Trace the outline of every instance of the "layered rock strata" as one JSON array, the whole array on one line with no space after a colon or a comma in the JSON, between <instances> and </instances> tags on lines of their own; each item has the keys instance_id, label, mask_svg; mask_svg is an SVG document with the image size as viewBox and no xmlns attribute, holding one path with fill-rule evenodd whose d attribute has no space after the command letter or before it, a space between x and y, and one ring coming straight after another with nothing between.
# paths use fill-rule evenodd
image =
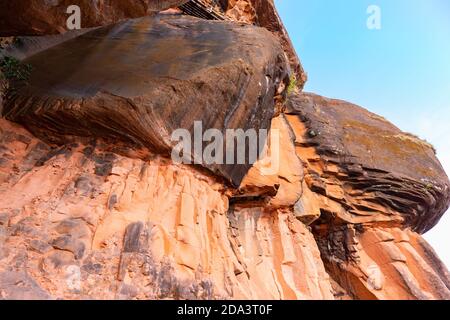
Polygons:
<instances>
[{"instance_id":1,"label":"layered rock strata","mask_svg":"<svg viewBox=\"0 0 450 320\"><path fill-rule=\"evenodd\" d=\"M397 223L420 233L426 232L438 222L450 203L450 185L445 172L435 155L435 151L431 145L410 134L401 131L383 118L355 105L343 101L325 98L311 94L293 95L288 101L286 114L296 133L296 143L301 158L308 163L307 181L309 188L317 194L330 199L332 203L331 211L336 212L336 218L341 223ZM327 219L330 215L324 215L323 219Z\"/></svg>"},{"instance_id":2,"label":"layered rock strata","mask_svg":"<svg viewBox=\"0 0 450 320\"><path fill-rule=\"evenodd\" d=\"M289 80L287 61L281 47L274 36L264 29L224 22L207 21L185 16L162 15L137 19L93 30L33 55L22 62L32 66L33 72L27 82L16 86L17 90L11 93L3 113L6 118L23 124L37 135L45 138L50 130L61 135L74 135L108 137L151 148L169 156L174 144L171 139L172 132L177 129L187 129L194 138L195 121L199 121L205 130L214 128L226 135L225 129L256 129L269 129L277 98L283 91ZM217 172L236 185L240 183L251 163L239 165L205 165L212 171ZM203 155L202 154L184 155L196 161ZM66 52L71 52L69 60Z\"/></svg>"},{"instance_id":3,"label":"layered rock strata","mask_svg":"<svg viewBox=\"0 0 450 320\"><path fill-rule=\"evenodd\" d=\"M7 299L450 299L450 276L445 266L421 235L435 225L450 205L449 181L430 144L401 131L384 119L350 103L300 92L306 78L271 0L189 1L189 9L212 8L209 20L184 16L173 10L162 15L154 12L181 5L185 1L145 1L123 10L125 2L102 2L102 6L89 8L87 24L96 28L48 36L5 39L12 45L1 54L18 58L23 66L31 66L30 78L16 80L18 61L11 58L1 68L14 79L6 79L5 103L0 102L0 149L0 297ZM170 137L175 130L184 129L194 137L196 120L201 122L203 130L253 129L270 133L256 163L228 164L198 162L190 165L175 163L169 155L176 146ZM64 1L56 1L47 7L32 2L24 13L24 21L0 20L2 35L58 33ZM202 143L184 156L191 160L199 159L208 144ZM23 7L23 1L0 4L11 13ZM299 88L293 92L287 89L292 73L297 74ZM121 19L152 14L148 16L103 26ZM29 16L45 9L50 14Z\"/></svg>"}]
</instances>

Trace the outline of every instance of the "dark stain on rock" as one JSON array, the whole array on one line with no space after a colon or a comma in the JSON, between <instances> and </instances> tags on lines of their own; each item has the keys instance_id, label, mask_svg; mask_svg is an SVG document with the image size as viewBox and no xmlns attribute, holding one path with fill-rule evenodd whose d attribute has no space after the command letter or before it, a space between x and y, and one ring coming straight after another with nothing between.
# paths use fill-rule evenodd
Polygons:
<instances>
[{"instance_id":1,"label":"dark stain on rock","mask_svg":"<svg viewBox=\"0 0 450 320\"><path fill-rule=\"evenodd\" d=\"M41 254L44 254L50 251L52 248L48 243L40 240L35 239L30 241L29 248L31 250Z\"/></svg>"},{"instance_id":2,"label":"dark stain on rock","mask_svg":"<svg viewBox=\"0 0 450 320\"><path fill-rule=\"evenodd\" d=\"M76 239L71 235L64 235L54 239L51 243L51 245L56 249L68 251L74 254L75 259L78 260L82 258L84 254L85 250L85 244L82 242Z\"/></svg>"},{"instance_id":3,"label":"dark stain on rock","mask_svg":"<svg viewBox=\"0 0 450 320\"><path fill-rule=\"evenodd\" d=\"M85 176L81 176L77 178L75 182L75 188L84 196L88 196L90 195L94 188L90 178Z\"/></svg>"},{"instance_id":4,"label":"dark stain on rock","mask_svg":"<svg viewBox=\"0 0 450 320\"><path fill-rule=\"evenodd\" d=\"M0 213L0 226L7 226L9 222L9 214L7 213Z\"/></svg>"},{"instance_id":5,"label":"dark stain on rock","mask_svg":"<svg viewBox=\"0 0 450 320\"><path fill-rule=\"evenodd\" d=\"M114 154L110 153L104 153L106 154L94 155L93 158L95 162L95 174L99 176L104 177L108 176L111 172L113 167L113 163L116 157Z\"/></svg>"},{"instance_id":6,"label":"dark stain on rock","mask_svg":"<svg viewBox=\"0 0 450 320\"><path fill-rule=\"evenodd\" d=\"M50 294L41 287L39 285L32 277L25 272L4 271L0 273L0 287L3 294L2 297L3 298L11 300L44 300L51 299Z\"/></svg>"},{"instance_id":7,"label":"dark stain on rock","mask_svg":"<svg viewBox=\"0 0 450 320\"><path fill-rule=\"evenodd\" d=\"M111 210L112 210L112 209L117 202L117 196L116 194L112 194L108 201L108 209Z\"/></svg>"},{"instance_id":8,"label":"dark stain on rock","mask_svg":"<svg viewBox=\"0 0 450 320\"><path fill-rule=\"evenodd\" d=\"M124 237L124 241L123 252L129 253L132 252L139 252L140 246L140 236L144 226L142 222L136 222L127 226Z\"/></svg>"},{"instance_id":9,"label":"dark stain on rock","mask_svg":"<svg viewBox=\"0 0 450 320\"><path fill-rule=\"evenodd\" d=\"M101 274L103 269L103 268L102 264L98 263L89 262L89 263L84 264L81 269L86 272L90 274Z\"/></svg>"},{"instance_id":10,"label":"dark stain on rock","mask_svg":"<svg viewBox=\"0 0 450 320\"><path fill-rule=\"evenodd\" d=\"M82 154L83 153L85 157L90 158L94 152L95 148L95 146L88 146L86 147L82 150Z\"/></svg>"},{"instance_id":11,"label":"dark stain on rock","mask_svg":"<svg viewBox=\"0 0 450 320\"><path fill-rule=\"evenodd\" d=\"M59 155L66 155L66 157L70 155L71 153L71 151L65 146L61 146L63 147L53 148L46 154L37 160L35 166L38 167L42 166L48 161L54 157L58 156Z\"/></svg>"},{"instance_id":12,"label":"dark stain on rock","mask_svg":"<svg viewBox=\"0 0 450 320\"><path fill-rule=\"evenodd\" d=\"M269 129L275 108L275 96L280 85L289 78L288 62L277 38L267 30L249 25L241 25L215 21L207 21L185 16L160 15L127 21L93 30L36 54L24 60L34 68L28 85L18 89L16 94L4 103L4 113L7 119L24 124L34 133L52 133L59 142L63 137L74 135L114 140L145 147L159 154L170 155L173 145L168 137L174 129L183 128L193 134L193 121L201 121L205 130L214 128L223 131L228 129L259 130ZM228 165L224 164L202 164L205 168L236 186L240 183L252 164L247 160L245 164ZM95 173L100 176L108 176L113 166L110 161L96 162ZM67 52L71 53L69 63Z\"/></svg>"}]
</instances>

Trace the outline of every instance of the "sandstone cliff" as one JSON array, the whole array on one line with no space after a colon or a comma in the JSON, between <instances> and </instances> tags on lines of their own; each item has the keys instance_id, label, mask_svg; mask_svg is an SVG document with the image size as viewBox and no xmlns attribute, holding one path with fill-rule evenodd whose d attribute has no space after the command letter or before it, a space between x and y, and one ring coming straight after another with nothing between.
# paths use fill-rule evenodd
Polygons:
<instances>
[{"instance_id":1,"label":"sandstone cliff","mask_svg":"<svg viewBox=\"0 0 450 320\"><path fill-rule=\"evenodd\" d=\"M450 183L430 144L400 130L386 120L354 104L301 92L306 76L271 0L206 1L143 1L139 7L127 6L128 1L107 2L97 9L87 1L77 1L85 10L85 29L62 33L65 1L56 1L47 8L37 1L28 6L21 20L0 19L0 35L21 36L0 53L1 57L12 57L2 65L4 97L0 107L0 276L0 297L8 299L427 299L450 299L450 279L447 269L421 235L437 223L450 204ZM205 129L257 129L278 133L261 142L266 147L256 163L226 164L196 162L206 146L184 156L197 164L178 164L169 157L175 146L169 137L174 130L182 128L195 135L195 122L200 120ZM2 3L2 14L17 12L25 2ZM9 72L12 64L15 68L31 67L25 78ZM298 77L298 90L288 90L293 73ZM266 165L278 161L277 171L267 173ZM176 10L157 12L178 5Z\"/></svg>"}]
</instances>

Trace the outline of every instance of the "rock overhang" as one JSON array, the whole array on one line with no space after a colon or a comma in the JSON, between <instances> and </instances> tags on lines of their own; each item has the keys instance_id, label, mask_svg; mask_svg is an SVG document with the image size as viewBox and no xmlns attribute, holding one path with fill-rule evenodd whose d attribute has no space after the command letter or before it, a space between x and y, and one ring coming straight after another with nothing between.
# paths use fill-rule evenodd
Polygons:
<instances>
[{"instance_id":1,"label":"rock overhang","mask_svg":"<svg viewBox=\"0 0 450 320\"><path fill-rule=\"evenodd\" d=\"M246 63L239 60L234 69L219 64L207 69L213 73L204 77L181 72L176 79L158 68L151 70L162 80L148 83L160 89L147 95L148 86L139 84L143 77L127 82L105 73L101 66L133 61L139 55L133 53L122 59L106 54L108 61L86 63L94 76L77 83L76 70L71 70L72 79L59 78L50 89L45 81L33 80L38 98L25 101L23 87L18 92L25 110L15 110L15 116L42 138L61 142L61 146L48 145L16 124L0 118L0 238L6 239L5 246L0 245L0 271L11 279L3 284L5 296L19 299L33 294L41 298L200 299L224 298L301 299L445 299L449 297L449 273L420 235L410 229L422 232L433 226L448 201L448 181L429 144L402 132L382 118L349 103L308 94L291 95L285 113L278 111L271 121L271 129L281 129L279 155L282 159L278 172L264 176L258 163L253 166L239 189L231 190L218 176L233 180L242 173L226 167L208 169L219 173L214 176L186 165L179 165L139 147L150 144L157 153L168 152L164 130L180 123L185 127L199 116L214 126L214 112L205 108L215 95L208 85L211 79L219 79L216 86L238 92L244 82L235 81ZM301 72L298 85L303 86L304 74L271 0L221 1L231 20L259 25L275 33L295 73ZM250 111L230 101L248 101L244 98L224 99L213 106L229 108L222 120L237 118L228 127L248 123L264 127L273 109L254 108ZM90 31L82 30L51 38L20 37L19 60L30 56L63 43ZM121 52L107 40L122 40L120 30L105 29L97 39L104 51ZM72 291L64 276L78 266L82 279L88 278L76 292ZM153 109L168 111L149 115L142 106L155 96L163 97ZM21 271L27 266L26 291L14 285L14 280L22 280L18 272L8 273L12 268ZM165 109L165 105L180 106L191 93L190 108L180 108L188 114ZM100 7L98 25L108 23L108 11ZM197 0L190 3L205 3L204 9L216 0ZM251 87L245 87L244 94L253 97ZM161 4L176 1L146 1ZM185 53L194 48L187 43ZM274 107L269 103L261 102L266 107ZM84 87L85 82L96 85Z\"/></svg>"},{"instance_id":2,"label":"rock overhang","mask_svg":"<svg viewBox=\"0 0 450 320\"><path fill-rule=\"evenodd\" d=\"M286 113L298 117L307 129L303 146L314 148L323 162L338 166L338 172L313 173L325 184L339 183L348 197L339 200L350 212L376 215L382 207L385 215L400 215L405 226L423 234L436 224L450 205L450 183L446 174L435 154L434 148L428 143L410 134L403 132L385 119L358 106L341 100L331 99L308 93L292 94L288 100Z\"/></svg>"},{"instance_id":3,"label":"rock overhang","mask_svg":"<svg viewBox=\"0 0 450 320\"><path fill-rule=\"evenodd\" d=\"M273 0L251 0L229 1L203 0L170 0L120 1L105 1L98 5L92 0L74 0L69 3L59 0L44 3L34 0L17 0L13 2L7 2L0 4L0 37L10 37L19 36L19 41L28 41L25 36L44 36L66 33L71 33L67 23L71 16L67 11L69 6L75 5L80 8L81 18L81 30L88 28L103 26L127 19L136 18L156 14L160 12L180 12L205 19L220 20L229 20L263 27L276 35L288 57L289 62L299 86L303 87L307 79L307 75L303 68L287 32L278 14ZM20 15L20 19L15 18Z\"/></svg>"},{"instance_id":4,"label":"rock overhang","mask_svg":"<svg viewBox=\"0 0 450 320\"><path fill-rule=\"evenodd\" d=\"M29 79L17 87L8 97L3 112L6 118L23 124L37 135L57 142L61 136L76 135L120 139L150 148L160 153L169 154L173 145L170 139L171 132L180 128L193 132L194 121L201 121L204 129L214 128L223 131L230 129L268 129L275 110L275 99L282 99L280 92L289 80L289 67L284 53L275 36L263 28L229 22L207 21L187 16L169 15L158 15L125 21L117 24L95 29L28 57L22 62L32 66L33 70ZM237 186L250 167L250 162L241 165L215 164L204 166Z\"/></svg>"}]
</instances>

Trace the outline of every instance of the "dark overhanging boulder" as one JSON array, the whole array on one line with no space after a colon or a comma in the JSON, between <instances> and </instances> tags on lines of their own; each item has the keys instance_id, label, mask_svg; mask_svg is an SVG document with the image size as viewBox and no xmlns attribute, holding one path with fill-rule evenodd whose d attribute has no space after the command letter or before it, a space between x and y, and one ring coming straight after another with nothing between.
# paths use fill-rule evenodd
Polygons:
<instances>
[{"instance_id":1,"label":"dark overhanging boulder","mask_svg":"<svg viewBox=\"0 0 450 320\"><path fill-rule=\"evenodd\" d=\"M328 197L327 185L340 185L345 192L344 198L334 200L340 203L346 211L355 217L361 217L376 224L381 214L385 216L384 220L394 223L400 219L404 225L422 234L435 226L450 205L450 183L446 174L436 155L432 145L410 134L403 132L385 119L358 106L341 100L331 99L308 93L292 94L288 99L286 113L297 117L305 126L307 131L302 145L306 147L313 147L323 163L335 165L339 168L338 172L332 171L314 172L318 184L322 186L318 191ZM322 223L331 218L326 213L322 218ZM355 223L356 219L345 223ZM344 220L338 213L336 217Z\"/></svg>"},{"instance_id":2,"label":"dark overhanging boulder","mask_svg":"<svg viewBox=\"0 0 450 320\"><path fill-rule=\"evenodd\" d=\"M286 84L289 78L289 68L284 53L275 36L263 28L244 26L228 22L208 21L186 16L159 15L131 20L93 30L31 56L22 62L32 66L33 70L29 80L17 86L8 96L3 112L7 119L21 123L39 137L55 142L64 142L64 136L76 135L116 139L148 148L159 153L169 155L173 146L170 136L175 129L183 128L193 132L195 121L201 121L204 129L216 128L223 132L227 129L269 129L275 106L275 98ZM248 161L244 164L203 164L206 168L217 173L235 185L239 184L251 165Z\"/></svg>"}]
</instances>

